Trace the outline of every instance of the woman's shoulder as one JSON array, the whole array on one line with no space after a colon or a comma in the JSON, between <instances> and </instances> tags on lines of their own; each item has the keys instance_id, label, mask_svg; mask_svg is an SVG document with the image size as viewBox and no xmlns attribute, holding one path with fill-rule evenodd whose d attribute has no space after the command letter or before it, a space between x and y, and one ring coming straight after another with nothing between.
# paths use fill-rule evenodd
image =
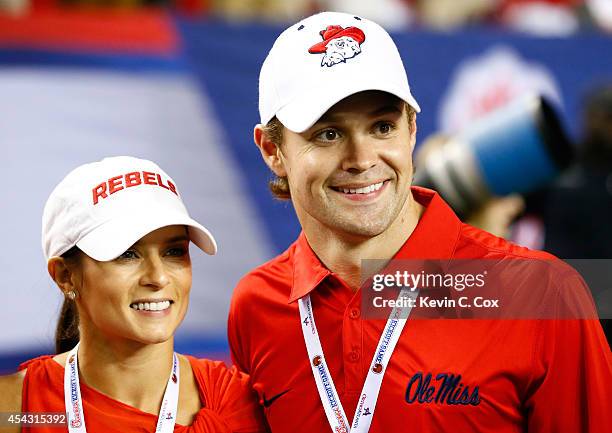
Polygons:
<instances>
[{"instance_id":1,"label":"woman's shoulder","mask_svg":"<svg viewBox=\"0 0 612 433\"><path fill-rule=\"evenodd\" d=\"M202 385L207 388L212 388L218 390L226 390L230 389L235 392L241 391L241 390L250 394L251 390L250 385L250 379L248 375L240 371L234 366L229 367L222 361L217 361L201 358L197 358L190 356L186 356L189 360L199 385Z\"/></svg>"},{"instance_id":2,"label":"woman's shoulder","mask_svg":"<svg viewBox=\"0 0 612 433\"><path fill-rule=\"evenodd\" d=\"M4 378L4 382L0 383L0 401L6 397L4 390L10 388L13 398L19 398L18 410L30 410L40 404L44 406L55 402L58 392L62 390L63 378L63 367L57 360L58 355L43 355L24 362L18 366L18 373Z\"/></svg>"},{"instance_id":3,"label":"woman's shoulder","mask_svg":"<svg viewBox=\"0 0 612 433\"><path fill-rule=\"evenodd\" d=\"M205 417L216 420L229 427L229 431L261 432L265 430L262 412L257 400L257 395L251 388L249 376L232 367L228 368L224 362L186 356L189 360L201 395L203 399L204 407L198 414L198 418Z\"/></svg>"},{"instance_id":4,"label":"woman's shoulder","mask_svg":"<svg viewBox=\"0 0 612 433\"><path fill-rule=\"evenodd\" d=\"M48 368L54 362L52 355L43 355L24 362L20 364L16 373L4 376L0 376L0 412L7 411L20 411L22 406L22 398L24 385L26 378L38 373L42 369Z\"/></svg>"},{"instance_id":5,"label":"woman's shoulder","mask_svg":"<svg viewBox=\"0 0 612 433\"><path fill-rule=\"evenodd\" d=\"M65 359L66 354L62 354L58 355L42 355L24 362L19 365L18 370L19 371L27 370L32 371L42 368L47 368L51 366L55 367L55 363L59 367L61 363L60 359L66 360Z\"/></svg>"},{"instance_id":6,"label":"woman's shoulder","mask_svg":"<svg viewBox=\"0 0 612 433\"><path fill-rule=\"evenodd\" d=\"M22 396L23 384L26 373L25 368L13 374L4 376L0 376L0 412L17 412L21 411Z\"/></svg>"},{"instance_id":7,"label":"woman's shoulder","mask_svg":"<svg viewBox=\"0 0 612 433\"><path fill-rule=\"evenodd\" d=\"M21 412L22 406L22 392L24 379L26 374L26 370L21 370L16 373L5 376L0 376L0 412ZM16 433L21 431L21 428L18 424L13 427L5 427L2 431L9 433Z\"/></svg>"},{"instance_id":8,"label":"woman's shoulder","mask_svg":"<svg viewBox=\"0 0 612 433\"><path fill-rule=\"evenodd\" d=\"M199 371L214 372L220 373L227 372L232 372L236 369L233 367L229 368L224 361L214 360L203 358L199 358L189 355L182 355L188 359L193 368Z\"/></svg>"}]
</instances>

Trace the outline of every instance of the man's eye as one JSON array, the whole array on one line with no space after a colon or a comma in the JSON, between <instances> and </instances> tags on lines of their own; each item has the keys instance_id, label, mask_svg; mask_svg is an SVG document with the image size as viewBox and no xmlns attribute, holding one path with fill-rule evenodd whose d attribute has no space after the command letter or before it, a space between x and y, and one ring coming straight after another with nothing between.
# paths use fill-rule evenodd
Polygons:
<instances>
[{"instance_id":1,"label":"man's eye","mask_svg":"<svg viewBox=\"0 0 612 433\"><path fill-rule=\"evenodd\" d=\"M388 134L393 131L394 127L391 123L385 122L379 122L376 127L377 132L384 135Z\"/></svg>"},{"instance_id":2,"label":"man's eye","mask_svg":"<svg viewBox=\"0 0 612 433\"><path fill-rule=\"evenodd\" d=\"M340 138L340 134L336 130L332 129L328 129L319 133L316 138L323 141L332 141L336 140Z\"/></svg>"}]
</instances>

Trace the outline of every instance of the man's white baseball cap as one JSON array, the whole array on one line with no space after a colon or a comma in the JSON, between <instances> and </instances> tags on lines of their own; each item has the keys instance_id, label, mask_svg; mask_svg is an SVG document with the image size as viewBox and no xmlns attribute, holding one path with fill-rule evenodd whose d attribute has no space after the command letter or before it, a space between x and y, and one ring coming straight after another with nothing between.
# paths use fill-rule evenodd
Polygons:
<instances>
[{"instance_id":1,"label":"man's white baseball cap","mask_svg":"<svg viewBox=\"0 0 612 433\"><path fill-rule=\"evenodd\" d=\"M157 165L151 161L125 156L117 156L82 165L70 172L54 189L48 199L43 212L42 225L42 245L46 259L61 255L76 246L93 259L100 261L114 260L144 236L157 229L172 225L183 225L187 227L191 241L206 253L213 255L217 250L215 239L207 229L189 216L175 182Z\"/></svg>"},{"instance_id":2,"label":"man's white baseball cap","mask_svg":"<svg viewBox=\"0 0 612 433\"><path fill-rule=\"evenodd\" d=\"M391 37L381 26L367 19L349 14L333 12L324 12L309 17L286 29L276 40L261 68L259 86L259 107L261 123L265 125L275 116L289 129L298 133L307 130L332 106L350 95L367 90L377 90L390 93L403 100L420 113L420 107L411 93L404 65L397 48ZM344 54L332 54L327 44L335 40L340 44L351 40L354 50Z\"/></svg>"}]
</instances>

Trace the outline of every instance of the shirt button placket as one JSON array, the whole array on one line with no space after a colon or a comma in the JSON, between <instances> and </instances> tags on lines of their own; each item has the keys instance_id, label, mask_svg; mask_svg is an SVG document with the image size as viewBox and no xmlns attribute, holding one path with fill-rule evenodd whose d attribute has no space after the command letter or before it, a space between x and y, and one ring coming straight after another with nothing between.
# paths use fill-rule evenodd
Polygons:
<instances>
[{"instance_id":1,"label":"shirt button placket","mask_svg":"<svg viewBox=\"0 0 612 433\"><path fill-rule=\"evenodd\" d=\"M355 350L359 347L355 346L355 349L349 352L348 356L348 360L353 363L357 362L360 358L360 354L358 350Z\"/></svg>"},{"instance_id":2,"label":"shirt button placket","mask_svg":"<svg viewBox=\"0 0 612 433\"><path fill-rule=\"evenodd\" d=\"M359 299L354 299L348 306L345 311L344 322L344 343L345 375L345 389L352 394L356 393L360 393L362 384L361 375L361 369L362 349L361 345L362 339L362 333L361 312L359 306Z\"/></svg>"}]
</instances>

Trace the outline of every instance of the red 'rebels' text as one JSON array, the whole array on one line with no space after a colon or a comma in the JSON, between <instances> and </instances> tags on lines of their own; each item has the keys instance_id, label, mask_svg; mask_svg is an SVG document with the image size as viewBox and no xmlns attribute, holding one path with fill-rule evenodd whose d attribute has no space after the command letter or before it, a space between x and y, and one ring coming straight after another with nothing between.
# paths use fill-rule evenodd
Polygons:
<instances>
[{"instance_id":1,"label":"red 'rebels' text","mask_svg":"<svg viewBox=\"0 0 612 433\"><path fill-rule=\"evenodd\" d=\"M132 172L110 178L106 181L98 185L92 189L93 199L93 203L94 205L98 204L99 200L107 198L109 195L126 188L134 187L140 185L154 185L169 190L178 196L178 195L175 185L168 179L162 179L161 175L156 173L143 171L144 172Z\"/></svg>"}]
</instances>

